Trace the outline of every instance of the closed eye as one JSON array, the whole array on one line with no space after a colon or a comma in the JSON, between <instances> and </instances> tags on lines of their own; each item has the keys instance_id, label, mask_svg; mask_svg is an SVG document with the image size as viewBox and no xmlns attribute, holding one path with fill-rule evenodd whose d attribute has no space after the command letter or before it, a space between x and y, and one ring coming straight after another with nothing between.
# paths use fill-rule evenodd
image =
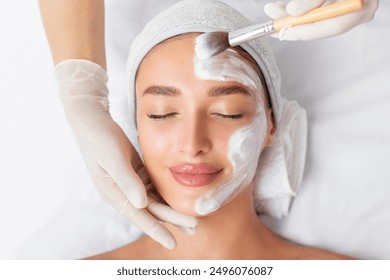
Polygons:
<instances>
[{"instance_id":1,"label":"closed eye","mask_svg":"<svg viewBox=\"0 0 390 280\"><path fill-rule=\"evenodd\" d=\"M243 117L243 114L242 113L238 114L225 114L219 113L215 113L213 114L219 117L221 117L225 119L239 119Z\"/></svg>"},{"instance_id":2,"label":"closed eye","mask_svg":"<svg viewBox=\"0 0 390 280\"><path fill-rule=\"evenodd\" d=\"M157 120L164 120L168 118L171 118L177 115L179 113L174 112L173 113L163 114L147 114L147 115L150 119Z\"/></svg>"}]
</instances>

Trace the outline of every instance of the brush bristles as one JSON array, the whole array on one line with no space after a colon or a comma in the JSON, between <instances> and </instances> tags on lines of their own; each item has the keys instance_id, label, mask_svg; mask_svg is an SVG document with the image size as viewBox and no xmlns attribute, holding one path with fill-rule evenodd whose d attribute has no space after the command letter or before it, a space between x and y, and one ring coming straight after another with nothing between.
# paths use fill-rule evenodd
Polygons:
<instances>
[{"instance_id":1,"label":"brush bristles","mask_svg":"<svg viewBox=\"0 0 390 280\"><path fill-rule=\"evenodd\" d=\"M200 59L204 60L217 55L221 53L230 47L228 37L228 32L209 32L200 35L196 38L195 51L196 56Z\"/></svg>"}]
</instances>

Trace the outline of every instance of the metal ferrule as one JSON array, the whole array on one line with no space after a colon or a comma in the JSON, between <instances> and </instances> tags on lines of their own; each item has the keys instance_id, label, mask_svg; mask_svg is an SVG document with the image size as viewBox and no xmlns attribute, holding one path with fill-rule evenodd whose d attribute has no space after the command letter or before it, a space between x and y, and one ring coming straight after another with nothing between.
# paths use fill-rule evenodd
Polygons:
<instances>
[{"instance_id":1,"label":"metal ferrule","mask_svg":"<svg viewBox=\"0 0 390 280\"><path fill-rule=\"evenodd\" d=\"M274 32L274 28L272 20L268 22L256 25L252 25L247 27L238 29L234 31L229 32L229 42L230 46L236 46L244 42L250 41L255 39L261 36L272 33Z\"/></svg>"}]
</instances>

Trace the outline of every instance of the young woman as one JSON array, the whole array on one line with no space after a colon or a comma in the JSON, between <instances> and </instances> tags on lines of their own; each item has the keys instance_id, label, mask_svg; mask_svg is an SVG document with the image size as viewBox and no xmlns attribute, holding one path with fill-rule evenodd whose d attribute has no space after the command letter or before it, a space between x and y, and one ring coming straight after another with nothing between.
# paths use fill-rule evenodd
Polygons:
<instances>
[{"instance_id":1,"label":"young woman","mask_svg":"<svg viewBox=\"0 0 390 280\"><path fill-rule=\"evenodd\" d=\"M177 240L176 248L169 250L147 236L121 248L95 256L89 259L344 259L348 257L318 249L293 244L272 233L258 218L255 206L254 189L268 180L261 180L264 164L258 163L263 150L279 145L277 134L286 127L281 124L284 112L278 86L278 73L270 52L262 41L236 48L231 48L220 55L207 61L199 61L194 50L199 32L215 29L224 30L238 27L246 22L240 14L226 5L212 1L184 1L153 19L134 42L129 58L130 119L132 119L129 137L142 156L154 189L150 189L156 200L161 199L178 212L198 218L198 224L193 232L183 231L169 224L165 225ZM207 207L201 203L211 195L222 194L224 203ZM266 161L271 166L273 161Z\"/></svg>"}]
</instances>

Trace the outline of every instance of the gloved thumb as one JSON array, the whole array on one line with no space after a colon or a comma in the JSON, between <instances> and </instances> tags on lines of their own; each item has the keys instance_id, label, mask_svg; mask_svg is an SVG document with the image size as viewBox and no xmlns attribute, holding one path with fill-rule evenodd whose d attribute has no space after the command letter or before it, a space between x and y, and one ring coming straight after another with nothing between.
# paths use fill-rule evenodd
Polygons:
<instances>
[{"instance_id":1,"label":"gloved thumb","mask_svg":"<svg viewBox=\"0 0 390 280\"><path fill-rule=\"evenodd\" d=\"M145 186L142 180L135 171L132 166L130 162L124 161L118 161L111 165L107 171L107 173L111 175L112 179L116 182L117 185L126 196L132 205L136 208L145 208L148 202L146 192Z\"/></svg>"},{"instance_id":2,"label":"gloved thumb","mask_svg":"<svg viewBox=\"0 0 390 280\"><path fill-rule=\"evenodd\" d=\"M326 1L324 0L309 0L311 1L305 0L292 0L287 4L286 9L287 13L291 16L299 16L304 14L315 8L319 7Z\"/></svg>"},{"instance_id":3,"label":"gloved thumb","mask_svg":"<svg viewBox=\"0 0 390 280\"><path fill-rule=\"evenodd\" d=\"M264 6L264 11L267 16L273 19L277 19L285 17L289 16L288 15L286 11L286 3L282 2L278 2L276 3L269 3Z\"/></svg>"}]
</instances>

